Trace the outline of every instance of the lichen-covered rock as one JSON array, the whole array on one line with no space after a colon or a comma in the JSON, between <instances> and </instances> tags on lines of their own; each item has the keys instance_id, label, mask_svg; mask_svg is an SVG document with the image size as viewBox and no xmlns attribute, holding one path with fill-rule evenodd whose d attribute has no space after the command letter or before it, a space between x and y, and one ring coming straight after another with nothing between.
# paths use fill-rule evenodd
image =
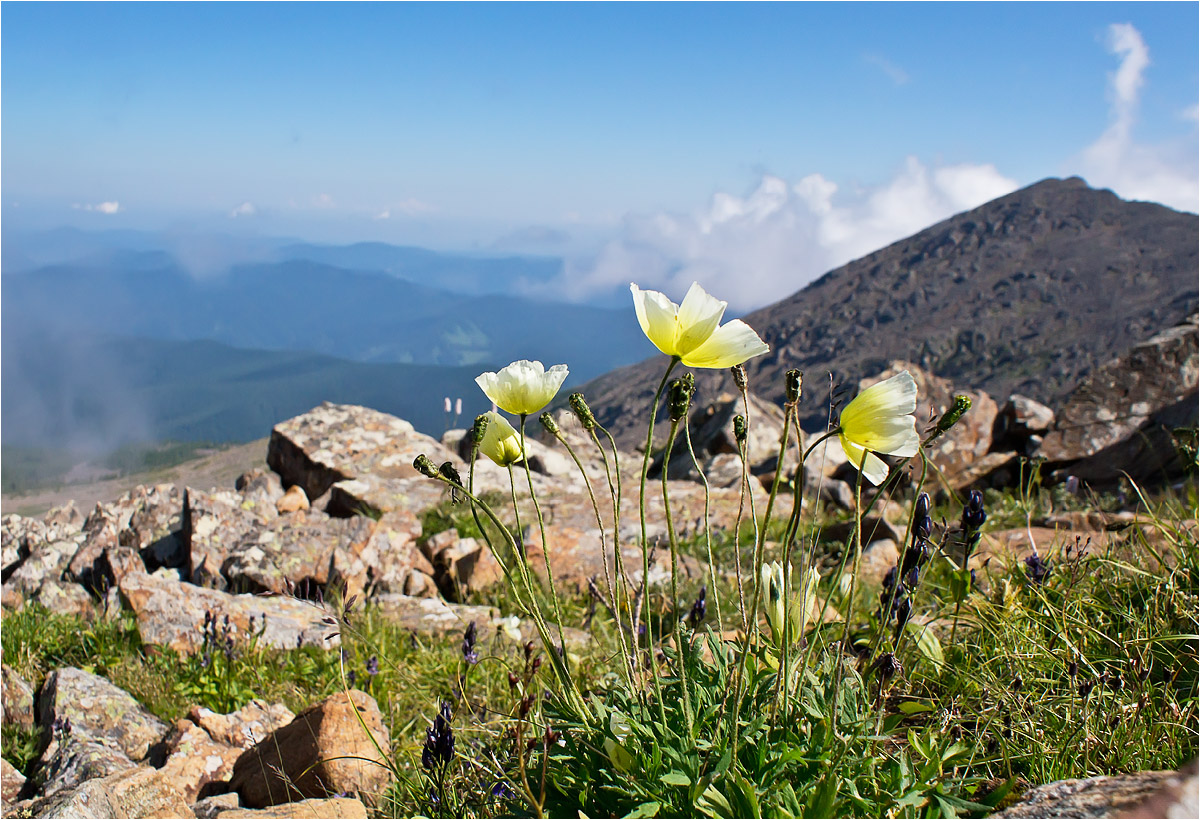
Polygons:
<instances>
[{"instance_id":1,"label":"lichen-covered rock","mask_svg":"<svg viewBox=\"0 0 1200 820\"><path fill-rule=\"evenodd\" d=\"M275 502L276 510L281 514L296 512L310 509L310 503L308 497L304 494L304 490L298 485L293 485Z\"/></svg>"},{"instance_id":2,"label":"lichen-covered rock","mask_svg":"<svg viewBox=\"0 0 1200 820\"><path fill-rule=\"evenodd\" d=\"M310 499L318 498L338 482L368 474L384 478L411 478L418 475L412 464L416 456L423 453L438 464L448 460L462 463L453 453L431 437L418 433L409 422L365 407L327 403L280 424L273 429L268 449L267 463L281 478L285 485L299 485Z\"/></svg>"},{"instance_id":3,"label":"lichen-covered rock","mask_svg":"<svg viewBox=\"0 0 1200 820\"><path fill-rule=\"evenodd\" d=\"M128 693L101 677L73 667L54 670L47 677L39 698L39 723L46 728L58 721L70 719L72 736L109 743L122 751L132 760L139 761L145 758L151 746L163 739L169 727L146 710Z\"/></svg>"},{"instance_id":4,"label":"lichen-covered rock","mask_svg":"<svg viewBox=\"0 0 1200 820\"><path fill-rule=\"evenodd\" d=\"M266 520L253 503L242 498L241 494L229 491L205 492L188 487L185 492L182 528L182 537L188 559L185 566L185 576L192 584L223 590L227 584L222 569L230 551L248 533L263 526ZM272 502L268 508L274 513L274 506Z\"/></svg>"},{"instance_id":5,"label":"lichen-covered rock","mask_svg":"<svg viewBox=\"0 0 1200 820\"><path fill-rule=\"evenodd\" d=\"M500 611L494 607L453 604L437 598L419 598L395 594L387 594L374 597L373 604L381 615L397 622L406 629L421 635L432 636L444 636L454 632L464 630L470 622L490 623L500 618Z\"/></svg>"},{"instance_id":6,"label":"lichen-covered rock","mask_svg":"<svg viewBox=\"0 0 1200 820\"><path fill-rule=\"evenodd\" d=\"M39 590L45 581L59 581L85 537L79 529L64 538L49 540L42 538L51 534L46 528L39 526L29 526L17 537L20 541L24 555L17 564L7 569L3 585L6 595L18 595L24 600L36 598Z\"/></svg>"},{"instance_id":7,"label":"lichen-covered rock","mask_svg":"<svg viewBox=\"0 0 1200 820\"><path fill-rule=\"evenodd\" d=\"M122 579L119 587L123 598L136 615L143 643L168 646L182 654L191 654L201 646L204 614L211 611L222 617L227 615L239 634L248 635L253 617L255 633L262 629L261 644L278 648L294 648L305 645L327 647L340 645L337 637L328 638L331 628L323 622L326 613L315 605L283 596L237 595L180 582L176 575L165 569L152 574L130 574Z\"/></svg>"},{"instance_id":8,"label":"lichen-covered rock","mask_svg":"<svg viewBox=\"0 0 1200 820\"><path fill-rule=\"evenodd\" d=\"M1034 399L1018 394L1012 394L1000 409L994 424L992 450L996 452L1011 452L1026 456L1032 456L1044 439L1045 434L1053 427L1055 415L1052 409Z\"/></svg>"},{"instance_id":9,"label":"lichen-covered rock","mask_svg":"<svg viewBox=\"0 0 1200 820\"><path fill-rule=\"evenodd\" d=\"M391 779L390 769L384 764L390 752L389 738L376 702L368 695L356 689L335 694L299 714L292 723L274 732L238 759L230 781L230 789L238 792L244 806L262 808L298 799L355 793L368 802L382 794Z\"/></svg>"},{"instance_id":10,"label":"lichen-covered rock","mask_svg":"<svg viewBox=\"0 0 1200 820\"><path fill-rule=\"evenodd\" d=\"M34 720L34 695L32 687L15 670L3 664L0 668L0 677L2 677L2 718L0 722L4 725L14 725L27 729L33 728Z\"/></svg>"},{"instance_id":11,"label":"lichen-covered rock","mask_svg":"<svg viewBox=\"0 0 1200 820\"><path fill-rule=\"evenodd\" d=\"M284 704L269 704L259 700L254 700L235 712L223 715L203 707L195 706L189 712L188 719L201 728L216 742L236 747L243 750L250 748L262 740L269 734L293 721L295 716Z\"/></svg>"},{"instance_id":12,"label":"lichen-covered rock","mask_svg":"<svg viewBox=\"0 0 1200 820\"><path fill-rule=\"evenodd\" d=\"M242 494L243 498L254 504L257 510L274 504L284 495L284 489L278 475L271 471L258 468L254 468L238 477L235 482L235 488Z\"/></svg>"},{"instance_id":13,"label":"lichen-covered rock","mask_svg":"<svg viewBox=\"0 0 1200 820\"><path fill-rule=\"evenodd\" d=\"M90 618L95 615L95 607L91 595L78 584L47 577L32 595L26 597L26 601L36 601L50 611L59 614Z\"/></svg>"},{"instance_id":14,"label":"lichen-covered rock","mask_svg":"<svg viewBox=\"0 0 1200 820\"><path fill-rule=\"evenodd\" d=\"M1194 772L1190 794L1181 791L1179 804L1183 811L1176 813L1138 813L1139 809L1151 799L1173 785L1178 786L1185 777L1174 771L1147 771L1126 775L1117 775L1057 781L1030 789L1016 803L990 817L997 818L1105 818L1130 817L1196 817L1196 795Z\"/></svg>"},{"instance_id":15,"label":"lichen-covered rock","mask_svg":"<svg viewBox=\"0 0 1200 820\"><path fill-rule=\"evenodd\" d=\"M237 591L284 593L301 584L318 587L324 592L330 581L335 553L348 550L360 553L375 529L375 522L364 515L350 518L332 518L321 512L312 510L286 515L270 523L260 522L242 535L236 545L229 549L221 570L230 589ZM361 588L346 590L347 595L361 593ZM350 562L347 555L341 559L343 566Z\"/></svg>"},{"instance_id":16,"label":"lichen-covered rock","mask_svg":"<svg viewBox=\"0 0 1200 820\"><path fill-rule=\"evenodd\" d=\"M1180 401L1196 390L1200 372L1198 362L1197 319L1194 313L1185 323L1160 333L1095 371L1071 394L1057 414L1053 429L1046 435L1038 454L1051 461L1073 461L1092 456L1128 437L1148 422L1155 413ZM1191 416L1195 419L1196 403L1191 401Z\"/></svg>"},{"instance_id":17,"label":"lichen-covered rock","mask_svg":"<svg viewBox=\"0 0 1200 820\"><path fill-rule=\"evenodd\" d=\"M167 758L160 771L168 784L190 804L196 801L202 789L209 783L227 779L232 771L234 763L244 750L227 744L215 742L208 733L188 720L179 720L167 739L166 745Z\"/></svg>"},{"instance_id":18,"label":"lichen-covered rock","mask_svg":"<svg viewBox=\"0 0 1200 820\"><path fill-rule=\"evenodd\" d=\"M1187 476L1191 468L1182 456L1174 430L1181 429L1195 429L1197 425L1197 391L1194 389L1182 399L1153 413L1147 421L1126 437L1079 461L1058 469L1051 474L1051 481L1063 481L1070 475L1094 487L1115 485L1127 477L1142 485L1152 484L1163 485Z\"/></svg>"},{"instance_id":19,"label":"lichen-covered rock","mask_svg":"<svg viewBox=\"0 0 1200 820\"><path fill-rule=\"evenodd\" d=\"M411 595L436 594L436 587L433 581L434 569L427 557L416 545L422 531L421 523L410 510L393 510L381 516L370 536L354 556L365 565L369 584L373 594L393 592ZM355 545L350 545L350 551L355 551Z\"/></svg>"},{"instance_id":20,"label":"lichen-covered rock","mask_svg":"<svg viewBox=\"0 0 1200 820\"><path fill-rule=\"evenodd\" d=\"M247 820L287 820L291 818L298 820L310 820L310 818L324 818L328 820L349 820L368 817L366 805L358 799L341 797L339 798L314 798L258 809L237 808L222 810L211 816L228 820L236 820L240 818Z\"/></svg>"},{"instance_id":21,"label":"lichen-covered rock","mask_svg":"<svg viewBox=\"0 0 1200 820\"><path fill-rule=\"evenodd\" d=\"M191 818L195 816L179 794L173 790L159 771L146 767L139 767L87 781L75 788L61 790L56 794L34 801L29 807L31 816L45 818Z\"/></svg>"},{"instance_id":22,"label":"lichen-covered rock","mask_svg":"<svg viewBox=\"0 0 1200 820\"><path fill-rule=\"evenodd\" d=\"M236 793L224 793L206 797L196 801L191 807L197 818L203 818L203 820L212 820L218 817L222 812L253 811L246 809L241 809L239 797Z\"/></svg>"},{"instance_id":23,"label":"lichen-covered rock","mask_svg":"<svg viewBox=\"0 0 1200 820\"><path fill-rule=\"evenodd\" d=\"M25 776L19 771L6 759L0 758L0 801L3 805L3 814L9 815L8 806L16 801L26 781Z\"/></svg>"},{"instance_id":24,"label":"lichen-covered rock","mask_svg":"<svg viewBox=\"0 0 1200 820\"><path fill-rule=\"evenodd\" d=\"M100 740L93 740L70 733L56 735L41 757L41 767L36 774L40 785L40 793L44 796L51 796L65 790L73 789L85 782L132 769L137 765L127 755L114 745Z\"/></svg>"}]
</instances>

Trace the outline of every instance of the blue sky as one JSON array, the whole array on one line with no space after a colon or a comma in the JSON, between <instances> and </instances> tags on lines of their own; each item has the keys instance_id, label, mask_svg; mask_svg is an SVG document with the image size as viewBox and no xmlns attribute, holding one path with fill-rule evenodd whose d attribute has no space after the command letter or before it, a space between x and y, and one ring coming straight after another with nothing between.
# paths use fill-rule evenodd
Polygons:
<instances>
[{"instance_id":1,"label":"blue sky","mask_svg":"<svg viewBox=\"0 0 1200 820\"><path fill-rule=\"evenodd\" d=\"M1195 3L733 4L61 4L5 3L1 9L3 213L6 224L250 231L340 241L375 239L451 248L539 250L573 255L565 286L581 298L631 267L651 284L678 285L684 278L732 277L741 262L755 268L747 303L772 295L771 279L804 264L788 285L999 194L1045 177L1076 174L1125 196L1196 210L1199 5Z\"/></svg>"}]
</instances>

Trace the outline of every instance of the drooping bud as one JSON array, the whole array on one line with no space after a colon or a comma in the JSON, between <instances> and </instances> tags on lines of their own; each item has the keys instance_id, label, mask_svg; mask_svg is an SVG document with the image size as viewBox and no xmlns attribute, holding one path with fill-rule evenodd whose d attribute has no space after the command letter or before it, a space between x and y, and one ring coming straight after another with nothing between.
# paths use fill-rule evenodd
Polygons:
<instances>
[{"instance_id":1,"label":"drooping bud","mask_svg":"<svg viewBox=\"0 0 1200 820\"><path fill-rule=\"evenodd\" d=\"M800 370L792 369L785 372L785 395L786 403L790 405L795 405L800 401L802 393L802 382L803 376Z\"/></svg>"},{"instance_id":2,"label":"drooping bud","mask_svg":"<svg viewBox=\"0 0 1200 820\"><path fill-rule=\"evenodd\" d=\"M472 439L476 446L480 445L484 439L489 422L488 414L482 414L477 416L474 422L471 433Z\"/></svg>"},{"instance_id":3,"label":"drooping bud","mask_svg":"<svg viewBox=\"0 0 1200 820\"><path fill-rule=\"evenodd\" d=\"M748 379L744 365L739 364L731 367L731 372L735 385L739 391L747 391Z\"/></svg>"},{"instance_id":4,"label":"drooping bud","mask_svg":"<svg viewBox=\"0 0 1200 820\"><path fill-rule=\"evenodd\" d=\"M570 395L568 401L570 407L585 429L589 431L593 430L597 424L596 420L582 393L577 392Z\"/></svg>"},{"instance_id":5,"label":"drooping bud","mask_svg":"<svg viewBox=\"0 0 1200 820\"><path fill-rule=\"evenodd\" d=\"M558 437L560 430L558 424L549 412L545 412L540 415L539 419L542 426L551 436Z\"/></svg>"},{"instance_id":6,"label":"drooping bud","mask_svg":"<svg viewBox=\"0 0 1200 820\"><path fill-rule=\"evenodd\" d=\"M672 421L678 421L684 418L687 414L691 398L691 391L685 379L673 379L669 388L668 401L669 415Z\"/></svg>"},{"instance_id":7,"label":"drooping bud","mask_svg":"<svg viewBox=\"0 0 1200 820\"><path fill-rule=\"evenodd\" d=\"M971 407L972 403L971 399L967 396L963 395L956 395L951 406L941 418L937 422L935 436L939 436L952 428Z\"/></svg>"},{"instance_id":8,"label":"drooping bud","mask_svg":"<svg viewBox=\"0 0 1200 820\"><path fill-rule=\"evenodd\" d=\"M414 459L413 466L422 474L429 478L437 478L439 474L438 470L431 460L425 454L420 454Z\"/></svg>"},{"instance_id":9,"label":"drooping bud","mask_svg":"<svg viewBox=\"0 0 1200 820\"><path fill-rule=\"evenodd\" d=\"M739 414L734 417L733 423L733 427L735 439L739 444L746 442L748 435L747 423L745 417Z\"/></svg>"},{"instance_id":10,"label":"drooping bud","mask_svg":"<svg viewBox=\"0 0 1200 820\"><path fill-rule=\"evenodd\" d=\"M457 485L462 485L462 480L460 475L452 462L446 460L439 469L439 474Z\"/></svg>"}]
</instances>

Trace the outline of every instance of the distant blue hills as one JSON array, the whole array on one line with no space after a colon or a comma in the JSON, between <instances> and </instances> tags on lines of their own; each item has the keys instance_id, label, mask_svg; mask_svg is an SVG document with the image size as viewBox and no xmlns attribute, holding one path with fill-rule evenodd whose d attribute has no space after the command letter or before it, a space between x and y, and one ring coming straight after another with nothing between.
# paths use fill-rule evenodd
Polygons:
<instances>
[{"instance_id":1,"label":"distant blue hills","mask_svg":"<svg viewBox=\"0 0 1200 820\"><path fill-rule=\"evenodd\" d=\"M489 406L471 380L478 373L523 357L570 365L572 385L652 354L631 311L556 302L546 285L562 264L551 258L454 255L379 243L327 246L283 240L177 236L131 231L94 233L63 229L4 238L2 279L3 390L2 431L4 444L35 447L84 441L92 449L143 439L241 441L265 436L273 424L325 400L367 404L405 417L427 433L444 429L443 396L463 397L472 415Z\"/></svg>"}]
</instances>

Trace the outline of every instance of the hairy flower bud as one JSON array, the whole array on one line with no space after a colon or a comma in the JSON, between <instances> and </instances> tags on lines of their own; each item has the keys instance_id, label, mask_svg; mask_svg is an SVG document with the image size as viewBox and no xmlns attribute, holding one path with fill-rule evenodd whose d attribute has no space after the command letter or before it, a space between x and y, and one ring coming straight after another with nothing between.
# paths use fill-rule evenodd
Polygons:
<instances>
[{"instance_id":1,"label":"hairy flower bud","mask_svg":"<svg viewBox=\"0 0 1200 820\"><path fill-rule=\"evenodd\" d=\"M542 429L556 438L558 438L558 422L554 420L554 417L548 413L543 413L537 418L542 424Z\"/></svg>"},{"instance_id":2,"label":"hairy flower bud","mask_svg":"<svg viewBox=\"0 0 1200 820\"><path fill-rule=\"evenodd\" d=\"M968 396L962 395L956 395L950 408L946 412L938 421L936 425L936 435L940 435L952 428L972 406L972 401Z\"/></svg>"},{"instance_id":3,"label":"hairy flower bud","mask_svg":"<svg viewBox=\"0 0 1200 820\"><path fill-rule=\"evenodd\" d=\"M570 407L585 429L589 431L593 430L597 424L596 420L582 393L577 392L570 395L568 401Z\"/></svg>"},{"instance_id":4,"label":"hairy flower bud","mask_svg":"<svg viewBox=\"0 0 1200 820\"><path fill-rule=\"evenodd\" d=\"M485 414L481 414L475 418L471 433L472 440L477 447L484 439L489 422L489 417Z\"/></svg>"},{"instance_id":5,"label":"hairy flower bud","mask_svg":"<svg viewBox=\"0 0 1200 820\"><path fill-rule=\"evenodd\" d=\"M730 368L735 385L739 391L746 391L748 386L748 377L744 365L738 364Z\"/></svg>"},{"instance_id":6,"label":"hairy flower bud","mask_svg":"<svg viewBox=\"0 0 1200 820\"><path fill-rule=\"evenodd\" d=\"M439 474L438 470L431 460L425 454L420 454L414 459L413 466L422 474L430 478L437 478Z\"/></svg>"},{"instance_id":7,"label":"hairy flower bud","mask_svg":"<svg viewBox=\"0 0 1200 820\"><path fill-rule=\"evenodd\" d=\"M786 403L792 405L796 404L800 401L802 393L802 382L803 376L800 370L792 369L785 372L785 393Z\"/></svg>"},{"instance_id":8,"label":"hairy flower bud","mask_svg":"<svg viewBox=\"0 0 1200 820\"><path fill-rule=\"evenodd\" d=\"M672 381L669 388L668 401L669 415L672 421L679 421L687 415L692 392L686 380L682 378Z\"/></svg>"},{"instance_id":9,"label":"hairy flower bud","mask_svg":"<svg viewBox=\"0 0 1200 820\"><path fill-rule=\"evenodd\" d=\"M735 439L738 443L743 443L747 440L748 434L748 429L745 417L739 414L735 416L733 423L733 427Z\"/></svg>"}]
</instances>

